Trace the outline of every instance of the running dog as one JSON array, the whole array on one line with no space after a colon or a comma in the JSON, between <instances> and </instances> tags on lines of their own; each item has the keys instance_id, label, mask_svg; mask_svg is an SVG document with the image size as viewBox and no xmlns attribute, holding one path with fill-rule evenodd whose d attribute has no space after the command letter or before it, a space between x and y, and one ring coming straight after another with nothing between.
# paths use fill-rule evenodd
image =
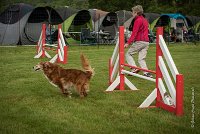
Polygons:
<instances>
[{"instance_id":1,"label":"running dog","mask_svg":"<svg viewBox=\"0 0 200 134\"><path fill-rule=\"evenodd\" d=\"M60 88L63 94L64 94L69 97L71 97L71 94L70 89L73 85L75 87L81 98L87 96L87 92L89 91L89 82L92 77L94 74L94 70L91 66L88 59L82 54L81 54L80 58L81 60L83 71L82 70L74 69L65 69L61 67L56 64L48 62L42 62L37 65L36 65L33 67L35 71L43 71L43 72L45 76L49 81L49 82L55 86Z\"/></svg>"}]
</instances>

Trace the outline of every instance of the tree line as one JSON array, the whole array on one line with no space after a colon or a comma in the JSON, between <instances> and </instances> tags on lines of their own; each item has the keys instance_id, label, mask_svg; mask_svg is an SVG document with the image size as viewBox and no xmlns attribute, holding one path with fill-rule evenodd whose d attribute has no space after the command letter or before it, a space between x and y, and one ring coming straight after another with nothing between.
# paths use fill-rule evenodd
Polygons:
<instances>
[{"instance_id":1,"label":"tree line","mask_svg":"<svg viewBox=\"0 0 200 134\"><path fill-rule=\"evenodd\" d=\"M50 6L54 8L66 6L69 6L78 9L99 9L111 12L114 12L120 10L126 10L130 11L132 7L139 4L143 6L145 12L162 13L181 13L184 15L189 15L200 16L200 9L199 11L200 4L200 0L33 0L1 0L0 5L0 12L4 11L8 6L13 4L14 3L26 3L32 5L36 7L41 6Z\"/></svg>"}]
</instances>

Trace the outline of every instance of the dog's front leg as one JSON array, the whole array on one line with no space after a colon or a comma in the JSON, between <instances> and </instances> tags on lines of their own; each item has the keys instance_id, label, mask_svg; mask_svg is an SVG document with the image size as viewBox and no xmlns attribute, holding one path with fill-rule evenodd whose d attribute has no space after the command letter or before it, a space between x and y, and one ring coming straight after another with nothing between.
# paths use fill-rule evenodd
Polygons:
<instances>
[{"instance_id":1,"label":"dog's front leg","mask_svg":"<svg viewBox=\"0 0 200 134\"><path fill-rule=\"evenodd\" d=\"M60 89L62 93L63 94L68 97L71 98L71 94L67 88L63 87L62 83L61 85L60 83L58 86Z\"/></svg>"},{"instance_id":2,"label":"dog's front leg","mask_svg":"<svg viewBox=\"0 0 200 134\"><path fill-rule=\"evenodd\" d=\"M71 91L67 90L69 89L64 89L64 93L63 94L70 98L71 98L71 93L72 95Z\"/></svg>"},{"instance_id":3,"label":"dog's front leg","mask_svg":"<svg viewBox=\"0 0 200 134\"><path fill-rule=\"evenodd\" d=\"M64 95L65 95L70 98L71 98L71 94L72 94L69 89L70 89L71 85L71 83L69 82L65 82L67 81L63 78L60 79L60 83L59 87Z\"/></svg>"}]
</instances>

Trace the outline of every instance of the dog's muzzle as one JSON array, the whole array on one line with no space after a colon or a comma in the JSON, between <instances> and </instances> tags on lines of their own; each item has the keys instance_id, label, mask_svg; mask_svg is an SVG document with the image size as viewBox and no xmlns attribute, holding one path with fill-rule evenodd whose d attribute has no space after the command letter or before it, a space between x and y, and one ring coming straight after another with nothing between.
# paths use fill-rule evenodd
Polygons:
<instances>
[{"instance_id":1,"label":"dog's muzzle","mask_svg":"<svg viewBox=\"0 0 200 134\"><path fill-rule=\"evenodd\" d=\"M36 71L42 70L40 69L42 68L38 65L37 65L32 68Z\"/></svg>"}]
</instances>

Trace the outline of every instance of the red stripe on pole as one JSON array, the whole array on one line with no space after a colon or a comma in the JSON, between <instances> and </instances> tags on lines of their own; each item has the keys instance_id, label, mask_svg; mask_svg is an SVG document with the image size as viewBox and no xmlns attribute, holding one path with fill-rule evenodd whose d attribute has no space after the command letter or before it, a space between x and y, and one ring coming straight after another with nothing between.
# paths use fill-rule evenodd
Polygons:
<instances>
[{"instance_id":1,"label":"red stripe on pole","mask_svg":"<svg viewBox=\"0 0 200 134\"><path fill-rule=\"evenodd\" d=\"M123 65L124 63L124 28L125 27L121 26L119 28L119 69L120 79L120 83L119 87L120 85L120 90L124 90L125 89L124 86L125 85L124 82L124 74L122 73L123 67L122 63Z\"/></svg>"},{"instance_id":2,"label":"red stripe on pole","mask_svg":"<svg viewBox=\"0 0 200 134\"><path fill-rule=\"evenodd\" d=\"M159 56L160 56L164 55L162 53L162 51L160 47L159 40L159 35L163 35L163 27L159 27L157 28L156 41L156 85L157 91L156 106L159 107L160 105L160 101L161 103L162 99L158 86L158 79L161 78L162 78L162 74L160 69L159 66Z\"/></svg>"},{"instance_id":3,"label":"red stripe on pole","mask_svg":"<svg viewBox=\"0 0 200 134\"><path fill-rule=\"evenodd\" d=\"M168 105L162 102L160 102L159 105L159 107L170 112L175 113L176 112L176 108L173 106Z\"/></svg>"},{"instance_id":4,"label":"red stripe on pole","mask_svg":"<svg viewBox=\"0 0 200 134\"><path fill-rule=\"evenodd\" d=\"M64 46L63 50L64 48L63 60L63 64L66 64L67 62L67 51L68 47L67 46Z\"/></svg>"},{"instance_id":5,"label":"red stripe on pole","mask_svg":"<svg viewBox=\"0 0 200 134\"><path fill-rule=\"evenodd\" d=\"M183 75L182 74L178 74L177 76L176 74L176 115L178 116L182 116L183 114L183 103L184 89L184 84Z\"/></svg>"},{"instance_id":6,"label":"red stripe on pole","mask_svg":"<svg viewBox=\"0 0 200 134\"><path fill-rule=\"evenodd\" d=\"M42 27L42 56L40 57L44 58L45 56L45 50L44 49L46 41L46 24L43 24Z\"/></svg>"},{"instance_id":7,"label":"red stripe on pole","mask_svg":"<svg viewBox=\"0 0 200 134\"><path fill-rule=\"evenodd\" d=\"M61 45L59 41L60 39L60 33L61 25L59 23L58 28L58 41L57 52L58 56L57 61L59 64L61 61L58 53L60 49L60 45Z\"/></svg>"}]
</instances>

